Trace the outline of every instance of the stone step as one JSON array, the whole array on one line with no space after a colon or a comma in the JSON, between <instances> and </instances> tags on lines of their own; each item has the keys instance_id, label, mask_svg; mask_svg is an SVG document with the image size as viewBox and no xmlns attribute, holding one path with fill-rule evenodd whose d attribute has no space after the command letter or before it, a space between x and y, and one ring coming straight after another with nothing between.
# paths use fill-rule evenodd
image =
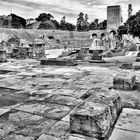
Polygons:
<instances>
[{"instance_id":1,"label":"stone step","mask_svg":"<svg viewBox=\"0 0 140 140\"><path fill-rule=\"evenodd\" d=\"M89 63L105 63L105 60L90 60Z\"/></svg>"},{"instance_id":2,"label":"stone step","mask_svg":"<svg viewBox=\"0 0 140 140\"><path fill-rule=\"evenodd\" d=\"M109 139L110 140L140 140L140 110L134 109L124 108L122 111L122 112L119 117L114 129L112 134Z\"/></svg>"},{"instance_id":3,"label":"stone step","mask_svg":"<svg viewBox=\"0 0 140 140\"><path fill-rule=\"evenodd\" d=\"M135 85L136 79L136 77L134 73L133 72L123 71L119 73L113 78L113 85L114 89L127 90L132 90Z\"/></svg>"},{"instance_id":4,"label":"stone step","mask_svg":"<svg viewBox=\"0 0 140 140\"><path fill-rule=\"evenodd\" d=\"M113 126L115 122L118 117L119 113L120 113L122 108L121 103L121 98L117 95L114 93L104 92L100 92L96 94L93 94L86 99L87 102L91 102L104 104L109 106L111 114L112 119L111 120L111 126Z\"/></svg>"},{"instance_id":5,"label":"stone step","mask_svg":"<svg viewBox=\"0 0 140 140\"><path fill-rule=\"evenodd\" d=\"M75 66L78 64L73 61L74 60L69 60L55 59L42 59L41 61L41 65L52 65L65 66Z\"/></svg>"},{"instance_id":6,"label":"stone step","mask_svg":"<svg viewBox=\"0 0 140 140\"><path fill-rule=\"evenodd\" d=\"M74 109L75 110L71 112L70 117L70 132L72 133L76 133L80 134L85 135L96 138L104 138L108 133L110 129L111 121L111 115L109 107L107 105L98 103L88 102L85 101L85 102L81 104Z\"/></svg>"},{"instance_id":7,"label":"stone step","mask_svg":"<svg viewBox=\"0 0 140 140\"><path fill-rule=\"evenodd\" d=\"M121 113L115 126L115 128L119 129L123 129L129 131L133 131L139 133L140 133L140 110L134 109L125 108L121 111L123 112Z\"/></svg>"}]
</instances>

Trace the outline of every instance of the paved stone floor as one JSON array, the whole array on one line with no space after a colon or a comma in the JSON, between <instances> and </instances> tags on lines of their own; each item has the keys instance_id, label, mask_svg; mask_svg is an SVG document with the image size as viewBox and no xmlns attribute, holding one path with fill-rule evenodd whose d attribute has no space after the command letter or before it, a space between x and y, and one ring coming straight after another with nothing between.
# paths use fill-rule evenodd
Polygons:
<instances>
[{"instance_id":1,"label":"paved stone floor","mask_svg":"<svg viewBox=\"0 0 140 140\"><path fill-rule=\"evenodd\" d=\"M41 66L39 61L31 60L11 60L7 63L0 64L0 140L67 140L98 140L84 136L76 134L69 134L69 114L75 107L81 103L92 94L96 94L100 91L107 90L110 94L114 92L121 96L124 109L125 108L137 109L138 112L140 108L140 87L138 86L140 82L140 71L135 71L137 78L137 87L132 91L121 91L112 89L113 77L122 70L112 64L97 64L99 65L91 64L87 64L85 65L81 64L75 67L71 67L45 66ZM135 126L136 124L133 125L134 129L132 130L130 125L127 132L125 127L127 126L120 124L126 121L129 122L132 120L127 119L119 122L119 118L117 124L111 129L114 129L112 134L109 140L118 140L116 137L116 133L122 135L120 134L131 135L136 135L136 140L140 139L140 132L135 131L134 132L135 128L140 130L140 125ZM133 122L134 119L133 115L132 117L131 116ZM138 123L139 124L140 119L137 119ZM124 118L122 113L122 117L120 119Z\"/></svg>"}]
</instances>

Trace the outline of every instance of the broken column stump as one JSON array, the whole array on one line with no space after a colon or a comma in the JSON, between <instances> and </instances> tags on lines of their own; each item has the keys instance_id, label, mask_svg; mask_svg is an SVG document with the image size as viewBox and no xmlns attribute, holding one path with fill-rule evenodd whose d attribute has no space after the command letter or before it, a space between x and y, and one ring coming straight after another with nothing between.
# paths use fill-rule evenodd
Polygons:
<instances>
[{"instance_id":1,"label":"broken column stump","mask_svg":"<svg viewBox=\"0 0 140 140\"><path fill-rule=\"evenodd\" d=\"M119 73L113 78L113 85L114 89L127 90L132 90L134 87L136 82L136 78L134 73L133 72L123 71Z\"/></svg>"},{"instance_id":2,"label":"broken column stump","mask_svg":"<svg viewBox=\"0 0 140 140\"><path fill-rule=\"evenodd\" d=\"M90 102L99 103L104 104L109 106L111 114L112 119L111 120L111 126L113 126L119 115L121 111L122 107L121 103L121 99L117 94L113 93L104 92L100 92L96 94L93 94L87 98L87 100L85 101Z\"/></svg>"},{"instance_id":3,"label":"broken column stump","mask_svg":"<svg viewBox=\"0 0 140 140\"><path fill-rule=\"evenodd\" d=\"M76 63L72 60L58 59L42 59L41 61L41 65L52 65L65 66L75 66L78 64Z\"/></svg>"},{"instance_id":4,"label":"broken column stump","mask_svg":"<svg viewBox=\"0 0 140 140\"><path fill-rule=\"evenodd\" d=\"M89 102L84 102L74 109L74 110L70 115L70 129L71 133L76 133L80 134L85 135L96 138L103 138L107 135L110 128L111 121L111 117L110 110L108 106L104 104Z\"/></svg>"}]
</instances>

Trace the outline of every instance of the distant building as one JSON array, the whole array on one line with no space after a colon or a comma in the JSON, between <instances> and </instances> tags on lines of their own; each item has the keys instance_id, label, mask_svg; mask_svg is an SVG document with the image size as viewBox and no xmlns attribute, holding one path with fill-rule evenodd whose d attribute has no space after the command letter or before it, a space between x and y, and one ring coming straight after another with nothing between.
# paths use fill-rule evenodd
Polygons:
<instances>
[{"instance_id":1,"label":"distant building","mask_svg":"<svg viewBox=\"0 0 140 140\"><path fill-rule=\"evenodd\" d=\"M117 29L122 23L122 13L121 6L120 5L116 5L114 6L108 6L107 9L107 29L110 30L117 30Z\"/></svg>"}]
</instances>

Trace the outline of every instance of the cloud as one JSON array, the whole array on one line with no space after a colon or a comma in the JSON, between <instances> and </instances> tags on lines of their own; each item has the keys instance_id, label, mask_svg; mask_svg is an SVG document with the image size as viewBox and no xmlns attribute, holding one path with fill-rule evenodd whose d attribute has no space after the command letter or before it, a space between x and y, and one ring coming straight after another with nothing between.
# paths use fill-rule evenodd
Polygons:
<instances>
[{"instance_id":1,"label":"cloud","mask_svg":"<svg viewBox=\"0 0 140 140\"><path fill-rule=\"evenodd\" d=\"M134 12L138 11L140 5L140 1L138 0L94 0L31 0L0 0L0 4L1 14L9 14L12 8L14 13L19 15L25 18L28 18L33 17L33 18L37 17L40 13L44 12L53 14L55 18L55 19L60 20L62 16L64 16L65 15L68 22L76 23L76 19L79 13L81 12L86 13L89 15L89 19L90 21L95 19L96 18L100 18L98 19L103 20L107 18L107 9L106 11L107 6L114 5L121 5L122 9L122 13L125 20L127 19L127 12L128 4L131 3L132 3L134 8Z\"/></svg>"}]
</instances>

